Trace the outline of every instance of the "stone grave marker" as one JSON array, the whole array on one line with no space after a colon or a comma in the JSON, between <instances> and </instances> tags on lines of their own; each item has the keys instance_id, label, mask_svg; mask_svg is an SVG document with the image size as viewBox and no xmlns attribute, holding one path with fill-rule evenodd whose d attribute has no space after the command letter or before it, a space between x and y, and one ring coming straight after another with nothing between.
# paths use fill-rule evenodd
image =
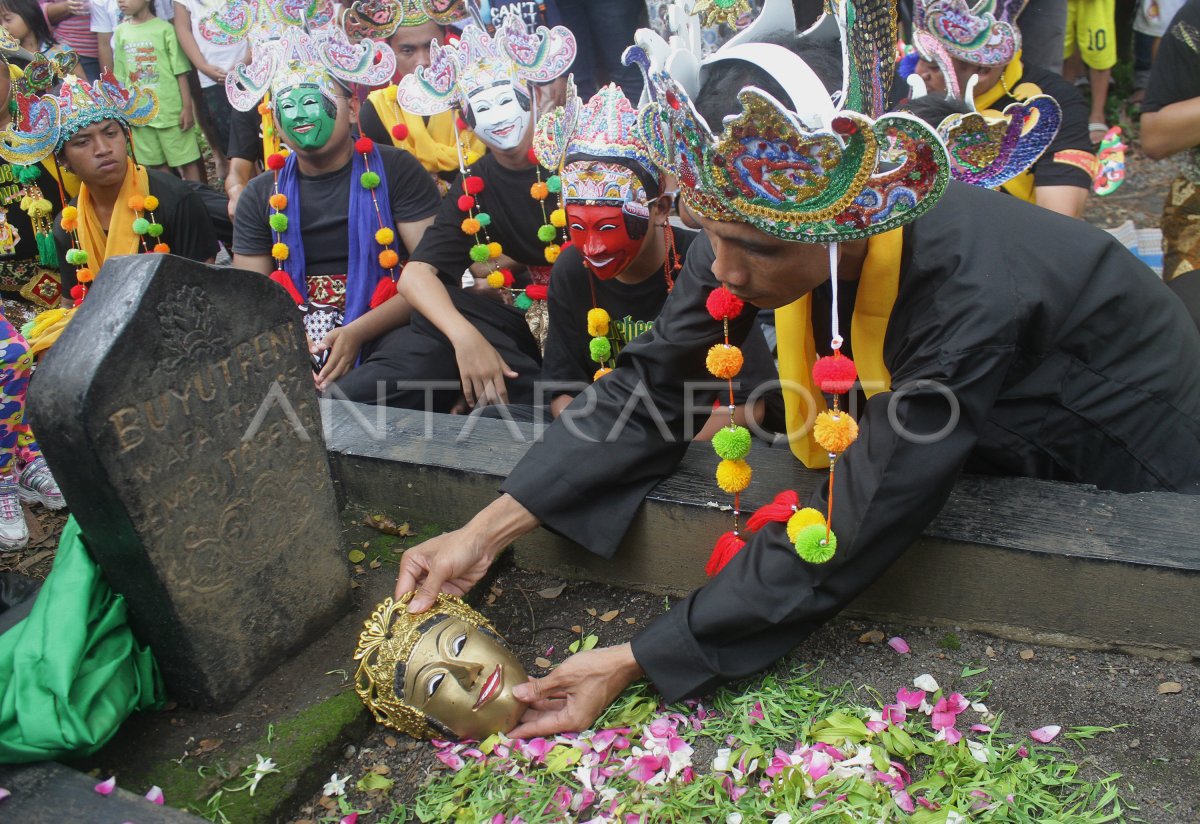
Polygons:
<instances>
[{"instance_id":1,"label":"stone grave marker","mask_svg":"<svg viewBox=\"0 0 1200 824\"><path fill-rule=\"evenodd\" d=\"M279 287L263 277L162 255L138 255L111 259L64 333L38 367L30 388L28 413L39 442L90 549L114 589L126 596L135 635L154 650L172 699L202 708L230 705L286 657L321 634L349 608L350 577L341 549L337 509L300 314Z\"/></svg>"}]
</instances>

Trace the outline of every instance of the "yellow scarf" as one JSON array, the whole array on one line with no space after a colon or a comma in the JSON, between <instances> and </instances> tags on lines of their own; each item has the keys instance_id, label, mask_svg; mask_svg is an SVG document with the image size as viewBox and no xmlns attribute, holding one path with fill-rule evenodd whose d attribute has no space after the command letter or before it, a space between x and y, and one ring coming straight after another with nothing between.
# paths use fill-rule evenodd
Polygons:
<instances>
[{"instance_id":1,"label":"yellow scarf","mask_svg":"<svg viewBox=\"0 0 1200 824\"><path fill-rule=\"evenodd\" d=\"M432 116L427 124L422 116L401 110L396 102L396 86L392 85L369 93L367 100L375 109L383 125L390 135L395 125L404 124L408 130L407 138L399 141L392 137L393 144L413 155L430 174L459 170L459 160L455 142L455 111L448 111ZM464 149L482 155L487 148L471 131L465 132Z\"/></svg>"},{"instance_id":2,"label":"yellow scarf","mask_svg":"<svg viewBox=\"0 0 1200 824\"><path fill-rule=\"evenodd\" d=\"M145 196L149 194L147 173L144 166L135 166L132 159L127 159L127 172L121 189L116 200L108 227L103 226L98 218L86 183L81 185L77 203L79 211L79 225L78 232L81 246L87 252L88 268L98 273L106 259L112 256L134 254L139 250L140 239L133 231L133 225L136 215L127 203L133 195Z\"/></svg>"},{"instance_id":3,"label":"yellow scarf","mask_svg":"<svg viewBox=\"0 0 1200 824\"><path fill-rule=\"evenodd\" d=\"M897 294L903 241L901 228L869 238L867 254L859 280L851 327L854 360L864 392L869 398L880 392L890 390L890 375L883 358L884 337ZM827 409L823 394L817 390L812 377L812 369L817 357L813 332L810 293L776 311L780 379L783 383L787 427L793 453L810 469L828 468L828 454L812 437L812 424L816 415ZM801 391L789 391L786 387L799 385Z\"/></svg>"},{"instance_id":4,"label":"yellow scarf","mask_svg":"<svg viewBox=\"0 0 1200 824\"><path fill-rule=\"evenodd\" d=\"M996 83L993 87L975 98L975 106L985 117L996 118L1002 117L1002 112L990 108L1008 93L1017 101L1023 101L1042 92L1036 84L1021 81L1023 74L1021 52L1017 52L1003 72L1001 81ZM1020 199L1031 203L1035 202L1035 189L1033 173L1030 169L999 187L1004 191Z\"/></svg>"}]
</instances>

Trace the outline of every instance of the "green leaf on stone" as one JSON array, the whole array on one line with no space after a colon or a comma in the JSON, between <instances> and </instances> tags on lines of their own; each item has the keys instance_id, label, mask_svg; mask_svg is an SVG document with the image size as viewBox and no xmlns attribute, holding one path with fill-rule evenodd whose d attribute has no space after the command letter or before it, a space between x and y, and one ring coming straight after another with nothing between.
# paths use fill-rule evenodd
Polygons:
<instances>
[{"instance_id":1,"label":"green leaf on stone","mask_svg":"<svg viewBox=\"0 0 1200 824\"><path fill-rule=\"evenodd\" d=\"M356 564L362 562L366 556L362 550L358 549L353 549L348 554L348 558L350 562Z\"/></svg>"},{"instance_id":2,"label":"green leaf on stone","mask_svg":"<svg viewBox=\"0 0 1200 824\"><path fill-rule=\"evenodd\" d=\"M356 785L359 790L365 792L379 791L386 792L390 792L395 783L394 779L389 778L369 771L363 778L358 781Z\"/></svg>"}]
</instances>

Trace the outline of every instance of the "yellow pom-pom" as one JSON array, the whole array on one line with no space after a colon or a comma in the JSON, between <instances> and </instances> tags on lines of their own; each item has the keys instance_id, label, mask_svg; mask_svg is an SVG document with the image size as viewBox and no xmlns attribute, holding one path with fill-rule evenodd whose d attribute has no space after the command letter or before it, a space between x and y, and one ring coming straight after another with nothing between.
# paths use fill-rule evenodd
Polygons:
<instances>
[{"instance_id":1,"label":"yellow pom-pom","mask_svg":"<svg viewBox=\"0 0 1200 824\"><path fill-rule=\"evenodd\" d=\"M379 253L378 258L381 267L385 269L392 269L399 264L399 256L396 251L389 249L384 249Z\"/></svg>"},{"instance_id":2,"label":"yellow pom-pom","mask_svg":"<svg viewBox=\"0 0 1200 824\"><path fill-rule=\"evenodd\" d=\"M375 234L375 239L378 244L385 246L392 243L395 239L395 233L393 229L384 227L377 230Z\"/></svg>"},{"instance_id":3,"label":"yellow pom-pom","mask_svg":"<svg viewBox=\"0 0 1200 824\"><path fill-rule=\"evenodd\" d=\"M286 209L288 202L286 195L279 193L274 193L269 198L269 204L273 209L278 210Z\"/></svg>"},{"instance_id":4,"label":"yellow pom-pom","mask_svg":"<svg viewBox=\"0 0 1200 824\"><path fill-rule=\"evenodd\" d=\"M127 206L135 212L145 210L145 199L143 196L134 194L127 199Z\"/></svg>"},{"instance_id":5,"label":"yellow pom-pom","mask_svg":"<svg viewBox=\"0 0 1200 824\"><path fill-rule=\"evenodd\" d=\"M593 308L588 311L587 316L587 325L589 337L603 337L609 334L610 317L608 312L602 308Z\"/></svg>"},{"instance_id":6,"label":"yellow pom-pom","mask_svg":"<svg viewBox=\"0 0 1200 824\"><path fill-rule=\"evenodd\" d=\"M566 225L566 214L564 210L560 208L553 210L550 216L550 222L554 227L561 228Z\"/></svg>"},{"instance_id":7,"label":"yellow pom-pom","mask_svg":"<svg viewBox=\"0 0 1200 824\"><path fill-rule=\"evenodd\" d=\"M479 221L474 218L465 218L461 224L461 229L465 235L473 235L479 232L482 227Z\"/></svg>"},{"instance_id":8,"label":"yellow pom-pom","mask_svg":"<svg viewBox=\"0 0 1200 824\"><path fill-rule=\"evenodd\" d=\"M541 181L533 183L530 189L530 193L532 197L538 200L543 200L548 197L549 191L547 184Z\"/></svg>"},{"instance_id":9,"label":"yellow pom-pom","mask_svg":"<svg viewBox=\"0 0 1200 824\"><path fill-rule=\"evenodd\" d=\"M743 460L722 460L718 465L716 473L717 484L725 493L736 494L747 488L751 480L752 472L751 467Z\"/></svg>"},{"instance_id":10,"label":"yellow pom-pom","mask_svg":"<svg viewBox=\"0 0 1200 824\"><path fill-rule=\"evenodd\" d=\"M147 195L144 199L144 206L145 210L152 211L156 210L159 205L159 201L157 197L152 195Z\"/></svg>"},{"instance_id":11,"label":"yellow pom-pom","mask_svg":"<svg viewBox=\"0 0 1200 824\"><path fill-rule=\"evenodd\" d=\"M504 284L504 275L499 271L494 271L489 273L486 279L487 282L490 287L497 289L501 288Z\"/></svg>"},{"instance_id":12,"label":"yellow pom-pom","mask_svg":"<svg viewBox=\"0 0 1200 824\"><path fill-rule=\"evenodd\" d=\"M469 150L466 154L465 159L467 165L472 165L476 163L480 160L480 155L473 150Z\"/></svg>"},{"instance_id":13,"label":"yellow pom-pom","mask_svg":"<svg viewBox=\"0 0 1200 824\"><path fill-rule=\"evenodd\" d=\"M280 242L281 243L275 243L272 247L272 257L279 260L285 260L288 258L289 252L288 246L284 243Z\"/></svg>"},{"instance_id":14,"label":"yellow pom-pom","mask_svg":"<svg viewBox=\"0 0 1200 824\"><path fill-rule=\"evenodd\" d=\"M844 411L835 414L830 411L819 413L814 422L813 429L814 438L820 446L828 452L834 454L840 454L854 442L858 434L858 426L854 418Z\"/></svg>"},{"instance_id":15,"label":"yellow pom-pom","mask_svg":"<svg viewBox=\"0 0 1200 824\"><path fill-rule=\"evenodd\" d=\"M743 367L743 356L741 350L735 346L721 343L711 347L706 357L706 368L715 376L722 379L728 379L737 375Z\"/></svg>"},{"instance_id":16,"label":"yellow pom-pom","mask_svg":"<svg viewBox=\"0 0 1200 824\"><path fill-rule=\"evenodd\" d=\"M825 524L825 516L819 511L810 507L806 507L795 512L789 519L786 525L786 529L789 540L794 544L797 536L801 530L809 526L818 525L824 528Z\"/></svg>"},{"instance_id":17,"label":"yellow pom-pom","mask_svg":"<svg viewBox=\"0 0 1200 824\"><path fill-rule=\"evenodd\" d=\"M76 272L76 278L79 283L88 283L94 280L94 273L89 268L81 267Z\"/></svg>"},{"instance_id":18,"label":"yellow pom-pom","mask_svg":"<svg viewBox=\"0 0 1200 824\"><path fill-rule=\"evenodd\" d=\"M561 252L561 246L557 244L551 244L546 247L544 251L545 260L549 263L553 264L558 258Z\"/></svg>"},{"instance_id":19,"label":"yellow pom-pom","mask_svg":"<svg viewBox=\"0 0 1200 824\"><path fill-rule=\"evenodd\" d=\"M489 258L492 259L499 258L503 253L503 248L499 242L493 241L487 244L488 248Z\"/></svg>"},{"instance_id":20,"label":"yellow pom-pom","mask_svg":"<svg viewBox=\"0 0 1200 824\"><path fill-rule=\"evenodd\" d=\"M593 381L596 381L613 371L610 367L602 367L595 372L593 377Z\"/></svg>"},{"instance_id":21,"label":"yellow pom-pom","mask_svg":"<svg viewBox=\"0 0 1200 824\"><path fill-rule=\"evenodd\" d=\"M72 221L78 219L78 209L74 206L68 205L62 209L61 216L64 221Z\"/></svg>"},{"instance_id":22,"label":"yellow pom-pom","mask_svg":"<svg viewBox=\"0 0 1200 824\"><path fill-rule=\"evenodd\" d=\"M389 85L384 90L384 96L387 101L391 102L395 102L397 98L398 86L396 85Z\"/></svg>"}]
</instances>

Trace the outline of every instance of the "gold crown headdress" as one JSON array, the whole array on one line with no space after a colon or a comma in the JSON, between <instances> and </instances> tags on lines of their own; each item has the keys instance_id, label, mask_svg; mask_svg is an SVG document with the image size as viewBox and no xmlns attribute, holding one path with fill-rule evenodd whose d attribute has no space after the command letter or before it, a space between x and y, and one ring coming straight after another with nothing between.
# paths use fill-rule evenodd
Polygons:
<instances>
[{"instance_id":1,"label":"gold crown headdress","mask_svg":"<svg viewBox=\"0 0 1200 824\"><path fill-rule=\"evenodd\" d=\"M350 39L355 42L365 38L384 39L391 37L399 28L411 28L423 25L432 21L444 26L468 16L464 0L357 0L344 10L340 17L340 24Z\"/></svg>"},{"instance_id":2,"label":"gold crown headdress","mask_svg":"<svg viewBox=\"0 0 1200 824\"><path fill-rule=\"evenodd\" d=\"M984 66L1003 66L1010 62L1021 49L1021 34L1014 21L1024 6L1025 0L1005 3L994 0L978 0L973 4L968 0L916 0L914 7L914 41L918 50L926 60L936 63L947 78L948 88L953 96L960 97L954 70L949 58L953 57L973 65Z\"/></svg>"},{"instance_id":3,"label":"gold crown headdress","mask_svg":"<svg viewBox=\"0 0 1200 824\"><path fill-rule=\"evenodd\" d=\"M452 735L446 728L409 704L397 692L397 665L407 664L408 658L422 635L421 626L439 615L456 618L500 637L494 626L482 615L455 596L440 593L430 611L416 615L409 614L406 609L413 593L407 593L398 600L385 599L364 623L353 659L359 662L355 677L355 690L378 722L416 738L425 739Z\"/></svg>"}]
</instances>

